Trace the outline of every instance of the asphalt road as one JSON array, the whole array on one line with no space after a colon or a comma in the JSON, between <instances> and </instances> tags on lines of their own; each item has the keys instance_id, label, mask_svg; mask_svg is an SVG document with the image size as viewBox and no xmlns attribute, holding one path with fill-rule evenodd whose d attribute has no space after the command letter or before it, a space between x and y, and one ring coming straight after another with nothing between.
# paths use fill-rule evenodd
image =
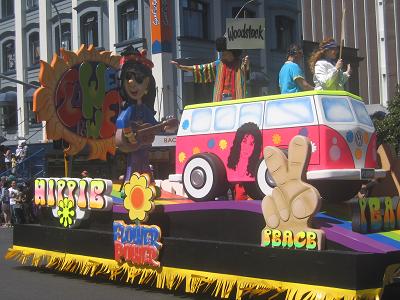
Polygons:
<instances>
[{"instance_id":1,"label":"asphalt road","mask_svg":"<svg viewBox=\"0 0 400 300\"><path fill-rule=\"evenodd\" d=\"M202 294L194 295L190 295L179 292L174 293L164 290L146 288L99 279L90 278L68 273L56 272L50 270L34 268L26 265L22 265L15 261L7 261L3 258L7 250L12 244L12 229L6 228L0 228L0 299L5 300L23 300L27 299L32 300L36 299L45 300L49 299L53 300L64 299L93 299L100 300L104 299L139 300L187 300L216 299L210 296Z\"/></svg>"}]
</instances>

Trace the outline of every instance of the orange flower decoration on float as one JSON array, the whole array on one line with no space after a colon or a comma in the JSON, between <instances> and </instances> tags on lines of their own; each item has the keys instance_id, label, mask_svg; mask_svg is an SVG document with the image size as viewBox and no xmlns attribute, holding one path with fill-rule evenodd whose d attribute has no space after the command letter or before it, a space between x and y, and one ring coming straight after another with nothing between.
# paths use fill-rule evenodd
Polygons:
<instances>
[{"instance_id":1,"label":"orange flower decoration on float","mask_svg":"<svg viewBox=\"0 0 400 300\"><path fill-rule=\"evenodd\" d=\"M156 195L156 188L151 182L150 176L147 174L140 174L135 172L132 175L129 182L124 185L124 191L125 195L124 202L124 207L128 210L129 214L129 218L133 221L137 220L141 222L146 221L149 213L153 210L154 206L154 202L153 201Z\"/></svg>"}]
</instances>

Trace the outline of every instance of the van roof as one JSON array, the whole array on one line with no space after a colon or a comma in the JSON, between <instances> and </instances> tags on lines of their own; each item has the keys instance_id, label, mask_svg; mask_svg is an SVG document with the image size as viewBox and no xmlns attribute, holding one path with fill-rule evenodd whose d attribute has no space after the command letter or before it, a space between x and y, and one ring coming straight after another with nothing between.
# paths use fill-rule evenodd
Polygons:
<instances>
[{"instance_id":1,"label":"van roof","mask_svg":"<svg viewBox=\"0 0 400 300\"><path fill-rule=\"evenodd\" d=\"M311 90L313 91L308 91L296 93L280 94L264 96L248 98L234 100L230 100L218 102L209 102L197 104L189 105L185 106L184 110L199 108L217 106L221 106L231 104L244 103L261 101L265 101L291 98L308 96L317 95L325 95L344 96L348 96L358 100L362 100L362 98L346 91L321 90Z\"/></svg>"}]
</instances>

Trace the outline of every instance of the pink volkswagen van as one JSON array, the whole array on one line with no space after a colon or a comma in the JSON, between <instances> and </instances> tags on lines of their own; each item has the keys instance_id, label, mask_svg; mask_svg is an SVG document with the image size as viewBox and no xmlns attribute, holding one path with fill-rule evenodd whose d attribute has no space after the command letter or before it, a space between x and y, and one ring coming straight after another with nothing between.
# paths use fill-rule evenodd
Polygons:
<instances>
[{"instance_id":1,"label":"pink volkswagen van","mask_svg":"<svg viewBox=\"0 0 400 300\"><path fill-rule=\"evenodd\" d=\"M303 135L311 140L312 152L306 178L319 189L324 199L347 200L356 194L362 182L377 177L385 177L385 171L377 169L376 136L373 124L360 97L344 91L311 91L300 93L258 97L212 103L204 103L185 107L176 139L176 174L170 175L170 181L181 181L188 196L196 201L211 200L226 193L230 183L243 183L247 193L257 200L271 193L274 184L262 156L264 147L272 145L286 150L290 141L296 135ZM339 195L341 199L333 199Z\"/></svg>"}]
</instances>

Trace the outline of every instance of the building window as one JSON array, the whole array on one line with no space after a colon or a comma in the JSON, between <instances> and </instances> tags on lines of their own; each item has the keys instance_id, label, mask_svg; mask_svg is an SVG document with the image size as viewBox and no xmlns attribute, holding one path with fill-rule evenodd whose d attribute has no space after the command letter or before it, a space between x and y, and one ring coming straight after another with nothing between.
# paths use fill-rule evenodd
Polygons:
<instances>
[{"instance_id":1,"label":"building window","mask_svg":"<svg viewBox=\"0 0 400 300\"><path fill-rule=\"evenodd\" d=\"M14 42L15 41L11 40L6 42L3 44L3 72L14 71L15 69L15 47Z\"/></svg>"},{"instance_id":2,"label":"building window","mask_svg":"<svg viewBox=\"0 0 400 300\"><path fill-rule=\"evenodd\" d=\"M4 18L9 17L14 15L14 0L2 0L1 3L2 14L2 18Z\"/></svg>"},{"instance_id":3,"label":"building window","mask_svg":"<svg viewBox=\"0 0 400 300\"><path fill-rule=\"evenodd\" d=\"M188 37L192 37L204 39L208 39L208 25L207 27L208 4L200 1L194 0L182 0L183 14L183 35Z\"/></svg>"},{"instance_id":4,"label":"building window","mask_svg":"<svg viewBox=\"0 0 400 300\"><path fill-rule=\"evenodd\" d=\"M295 24L294 20L288 17L284 16L276 16L275 19L276 36L276 40L277 50L284 51L286 51L289 46L293 43L294 39L294 24Z\"/></svg>"},{"instance_id":5,"label":"building window","mask_svg":"<svg viewBox=\"0 0 400 300\"><path fill-rule=\"evenodd\" d=\"M38 6L38 0L27 0L27 9L37 8Z\"/></svg>"},{"instance_id":6,"label":"building window","mask_svg":"<svg viewBox=\"0 0 400 300\"><path fill-rule=\"evenodd\" d=\"M239 18L254 18L256 17L256 13L253 11L246 8L242 9L240 12L241 7L233 7L232 10L232 18L238 17ZM239 16L238 14L238 16L237 15L240 10Z\"/></svg>"},{"instance_id":7,"label":"building window","mask_svg":"<svg viewBox=\"0 0 400 300\"><path fill-rule=\"evenodd\" d=\"M56 52L58 53L60 48L63 48L67 50L71 50L71 25L68 23L63 23L65 24L61 24L62 31L61 32L61 44L60 41L59 26L55 26L55 42Z\"/></svg>"},{"instance_id":8,"label":"building window","mask_svg":"<svg viewBox=\"0 0 400 300\"><path fill-rule=\"evenodd\" d=\"M129 1L125 4L120 5L118 10L119 20L119 41L121 42L133 39L138 36L139 31L138 8L137 1Z\"/></svg>"},{"instance_id":9,"label":"building window","mask_svg":"<svg viewBox=\"0 0 400 300\"><path fill-rule=\"evenodd\" d=\"M38 64L40 60L40 51L39 38L39 34L38 32L34 32L29 35L29 51L30 59L29 57L30 65L32 66Z\"/></svg>"},{"instance_id":10,"label":"building window","mask_svg":"<svg viewBox=\"0 0 400 300\"><path fill-rule=\"evenodd\" d=\"M92 45L96 47L98 46L98 23L97 12L89 12L81 17L80 28L81 26L81 43L82 43L88 46Z\"/></svg>"}]
</instances>

